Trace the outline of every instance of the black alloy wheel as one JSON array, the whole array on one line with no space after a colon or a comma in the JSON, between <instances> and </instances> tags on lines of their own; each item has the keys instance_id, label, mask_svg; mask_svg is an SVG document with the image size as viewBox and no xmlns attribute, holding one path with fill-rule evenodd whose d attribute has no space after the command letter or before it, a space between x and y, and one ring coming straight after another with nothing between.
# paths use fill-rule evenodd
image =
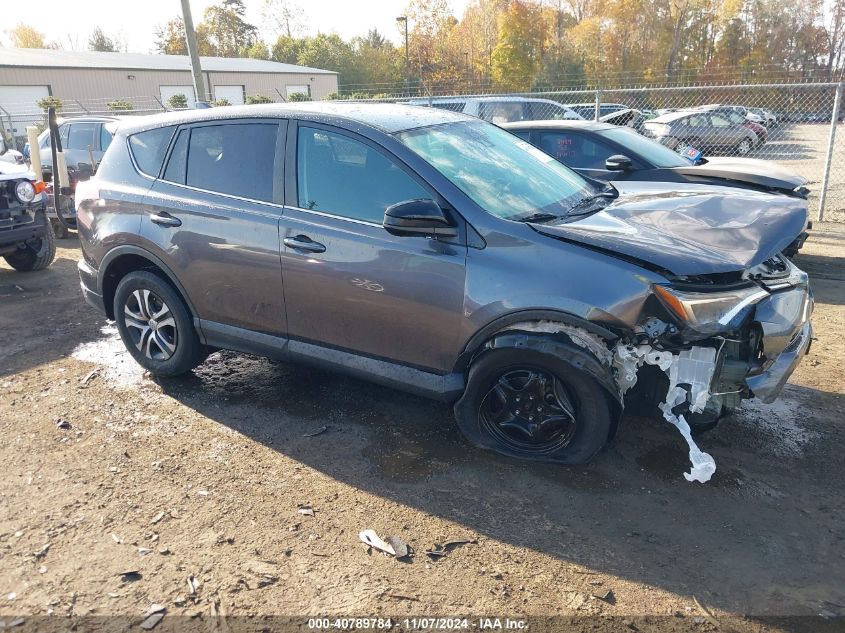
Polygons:
<instances>
[{"instance_id":1,"label":"black alloy wheel","mask_svg":"<svg viewBox=\"0 0 845 633\"><path fill-rule=\"evenodd\" d=\"M535 367L519 367L504 371L494 382L481 402L479 413L480 420L486 431L503 443L518 451L541 455L567 446L574 436L577 426L577 410L576 401L559 380L549 372Z\"/></svg>"}]
</instances>

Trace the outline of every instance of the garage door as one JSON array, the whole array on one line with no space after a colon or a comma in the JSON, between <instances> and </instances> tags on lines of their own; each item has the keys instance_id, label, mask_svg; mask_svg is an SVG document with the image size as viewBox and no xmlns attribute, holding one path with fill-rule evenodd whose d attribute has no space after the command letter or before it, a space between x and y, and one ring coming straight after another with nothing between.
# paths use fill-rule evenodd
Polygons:
<instances>
[{"instance_id":1,"label":"garage door","mask_svg":"<svg viewBox=\"0 0 845 633\"><path fill-rule=\"evenodd\" d=\"M168 100L175 95L180 94L187 96L187 104L188 108L193 108L196 101L194 89L192 85L169 85L167 86L160 86L160 97L163 104L167 105Z\"/></svg>"},{"instance_id":2,"label":"garage door","mask_svg":"<svg viewBox=\"0 0 845 633\"><path fill-rule=\"evenodd\" d=\"M0 127L15 138L16 143L19 147L26 142L26 126L43 123L44 118L43 113L36 103L41 99L49 95L49 86L0 86L0 109Z\"/></svg>"},{"instance_id":3,"label":"garage door","mask_svg":"<svg viewBox=\"0 0 845 633\"><path fill-rule=\"evenodd\" d=\"M306 96L310 96L310 89L308 85L287 85L286 88L287 97L290 98L294 94L302 94Z\"/></svg>"},{"instance_id":4,"label":"garage door","mask_svg":"<svg viewBox=\"0 0 845 633\"><path fill-rule=\"evenodd\" d=\"M225 99L232 105L244 105L244 87L241 85L218 85L214 87L214 95L215 99Z\"/></svg>"}]
</instances>

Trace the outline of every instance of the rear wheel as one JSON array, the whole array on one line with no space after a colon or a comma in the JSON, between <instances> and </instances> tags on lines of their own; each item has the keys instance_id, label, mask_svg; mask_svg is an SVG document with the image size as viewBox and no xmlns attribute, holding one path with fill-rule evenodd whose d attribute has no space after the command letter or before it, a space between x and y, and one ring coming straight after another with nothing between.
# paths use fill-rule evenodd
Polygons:
<instances>
[{"instance_id":1,"label":"rear wheel","mask_svg":"<svg viewBox=\"0 0 845 633\"><path fill-rule=\"evenodd\" d=\"M750 139L744 138L736 145L735 149L735 153L740 156L744 156L750 153L753 148L753 144Z\"/></svg>"},{"instance_id":2,"label":"rear wheel","mask_svg":"<svg viewBox=\"0 0 845 633\"><path fill-rule=\"evenodd\" d=\"M174 376L188 372L201 362L207 354L198 337L190 315L180 295L170 284L156 274L146 271L135 271L125 276L117 286L114 299L114 311L117 327L126 348L139 364L155 375L165 377Z\"/></svg>"},{"instance_id":3,"label":"rear wheel","mask_svg":"<svg viewBox=\"0 0 845 633\"><path fill-rule=\"evenodd\" d=\"M8 264L17 271L26 272L41 270L49 266L55 258L56 250L54 233L49 221L47 221L44 236L26 241L23 247L4 257Z\"/></svg>"},{"instance_id":4,"label":"rear wheel","mask_svg":"<svg viewBox=\"0 0 845 633\"><path fill-rule=\"evenodd\" d=\"M455 414L460 429L470 442L477 446L516 458L572 464L586 462L607 443L611 424L611 410L602 388L594 379L561 358L533 350L504 348L485 352L472 364L464 396L455 404Z\"/></svg>"}]
</instances>

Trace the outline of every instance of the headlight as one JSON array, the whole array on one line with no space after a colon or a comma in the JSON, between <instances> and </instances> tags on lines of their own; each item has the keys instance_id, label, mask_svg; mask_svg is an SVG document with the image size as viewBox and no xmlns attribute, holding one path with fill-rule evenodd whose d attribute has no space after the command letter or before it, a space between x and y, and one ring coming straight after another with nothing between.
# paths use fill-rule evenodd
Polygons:
<instances>
[{"instance_id":1,"label":"headlight","mask_svg":"<svg viewBox=\"0 0 845 633\"><path fill-rule=\"evenodd\" d=\"M707 333L720 331L737 324L738 318L745 309L767 296L768 292L756 286L727 291L711 292L698 292L684 291L661 285L654 285L654 292L666 307L683 322L687 323L699 332Z\"/></svg>"},{"instance_id":2,"label":"headlight","mask_svg":"<svg viewBox=\"0 0 845 633\"><path fill-rule=\"evenodd\" d=\"M25 204L30 203L34 200L36 192L33 183L25 180L18 183L15 188L15 195L19 201Z\"/></svg>"}]
</instances>

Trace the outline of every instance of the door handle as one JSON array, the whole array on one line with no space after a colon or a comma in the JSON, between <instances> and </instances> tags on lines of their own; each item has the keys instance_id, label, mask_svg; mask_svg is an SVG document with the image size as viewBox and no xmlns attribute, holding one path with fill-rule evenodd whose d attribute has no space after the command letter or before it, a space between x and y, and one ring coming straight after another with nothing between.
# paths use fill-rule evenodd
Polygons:
<instances>
[{"instance_id":1,"label":"door handle","mask_svg":"<svg viewBox=\"0 0 845 633\"><path fill-rule=\"evenodd\" d=\"M172 227L178 227L182 224L181 220L173 216L166 212L162 212L161 214L154 214L150 216L150 220L154 223L161 226Z\"/></svg>"},{"instance_id":2,"label":"door handle","mask_svg":"<svg viewBox=\"0 0 845 633\"><path fill-rule=\"evenodd\" d=\"M326 251L325 245L314 241L304 235L298 235L295 237L288 237L283 239L283 244L288 247L297 250L303 250L316 253L322 253Z\"/></svg>"}]
</instances>

